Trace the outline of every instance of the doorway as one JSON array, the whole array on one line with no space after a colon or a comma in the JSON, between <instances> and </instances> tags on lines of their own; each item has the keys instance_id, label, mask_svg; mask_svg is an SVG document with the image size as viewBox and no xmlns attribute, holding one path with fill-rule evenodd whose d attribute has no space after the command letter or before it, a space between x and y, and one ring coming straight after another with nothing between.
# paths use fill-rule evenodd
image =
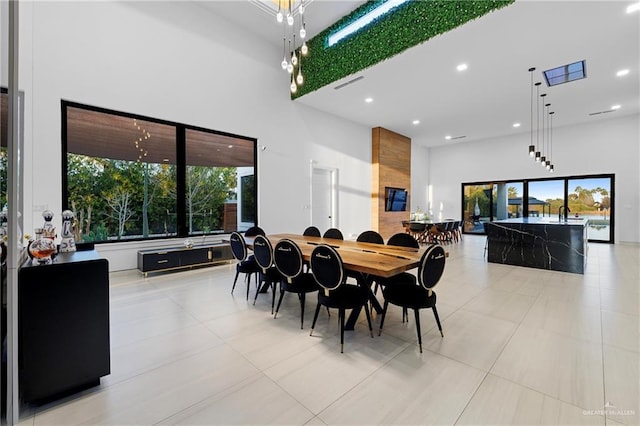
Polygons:
<instances>
[{"instance_id":1,"label":"doorway","mask_svg":"<svg viewBox=\"0 0 640 426\"><path fill-rule=\"evenodd\" d=\"M337 169L334 168L322 167L312 164L311 191L311 224L319 228L323 233L326 229L338 227L337 212Z\"/></svg>"}]
</instances>

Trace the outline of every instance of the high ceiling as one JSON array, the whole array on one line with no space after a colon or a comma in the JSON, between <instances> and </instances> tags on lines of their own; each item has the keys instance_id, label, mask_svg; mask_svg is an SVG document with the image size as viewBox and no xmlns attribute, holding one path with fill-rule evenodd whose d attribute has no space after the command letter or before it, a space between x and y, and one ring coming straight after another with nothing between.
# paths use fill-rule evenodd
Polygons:
<instances>
[{"instance_id":1,"label":"high ceiling","mask_svg":"<svg viewBox=\"0 0 640 426\"><path fill-rule=\"evenodd\" d=\"M530 132L530 67L536 67L535 81L543 81L541 93L545 92L554 114L554 128L582 123L597 122L640 112L639 66L640 62L640 12L626 14L626 7L636 1L544 1L518 0L513 4L408 50L398 56L304 96L296 101L370 127L381 126L405 135L426 146L435 146ZM261 39L270 40L277 46L282 42L282 31L265 11L248 1L216 1L199 3L212 12L241 26ZM315 0L306 7L307 31L313 36L365 2L350 1ZM586 59L587 79L547 88L541 71ZM359 76L364 78L339 90L334 87ZM616 73L624 68L630 70L626 76L617 77ZM461 72L455 69L462 62L469 66ZM274 58L274 67L278 67L280 58ZM620 109L610 112L613 105L620 105ZM372 103L364 103L367 97L374 99ZM513 123L522 123L515 129Z\"/></svg>"}]
</instances>

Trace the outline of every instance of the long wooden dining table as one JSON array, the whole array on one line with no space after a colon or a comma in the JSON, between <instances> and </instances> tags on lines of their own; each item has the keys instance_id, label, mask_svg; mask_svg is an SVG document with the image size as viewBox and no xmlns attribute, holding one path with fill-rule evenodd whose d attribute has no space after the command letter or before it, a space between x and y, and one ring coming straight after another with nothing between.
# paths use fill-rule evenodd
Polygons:
<instances>
[{"instance_id":1,"label":"long wooden dining table","mask_svg":"<svg viewBox=\"0 0 640 426\"><path fill-rule=\"evenodd\" d=\"M366 285L369 289L367 277L372 276L379 276L387 278L417 267L426 247L419 249L335 239L318 237L304 236L297 234L272 234L266 236L274 247L281 239L289 239L295 242L300 248L305 261L309 261L314 248L322 243L334 247L340 255L345 269L349 271L359 273L358 281L360 285ZM345 325L345 329L352 331L359 314L360 310L353 310ZM371 290L370 297L373 308L379 313L383 310L375 296ZM249 248L253 246L253 237L244 237Z\"/></svg>"}]
</instances>

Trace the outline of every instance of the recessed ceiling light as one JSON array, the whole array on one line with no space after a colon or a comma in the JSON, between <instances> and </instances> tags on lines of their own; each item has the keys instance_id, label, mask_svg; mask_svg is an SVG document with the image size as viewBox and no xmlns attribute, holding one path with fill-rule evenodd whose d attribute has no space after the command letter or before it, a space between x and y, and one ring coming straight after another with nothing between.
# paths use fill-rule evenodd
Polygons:
<instances>
[{"instance_id":1,"label":"recessed ceiling light","mask_svg":"<svg viewBox=\"0 0 640 426\"><path fill-rule=\"evenodd\" d=\"M637 11L640 10L640 2L636 3L635 3L628 6L626 10L626 13L632 13Z\"/></svg>"},{"instance_id":2,"label":"recessed ceiling light","mask_svg":"<svg viewBox=\"0 0 640 426\"><path fill-rule=\"evenodd\" d=\"M420 124L420 120L413 120L412 124L416 125Z\"/></svg>"},{"instance_id":3,"label":"recessed ceiling light","mask_svg":"<svg viewBox=\"0 0 640 426\"><path fill-rule=\"evenodd\" d=\"M614 104L611 108L611 110L616 110L621 108L621 105L617 104L615 106Z\"/></svg>"},{"instance_id":4,"label":"recessed ceiling light","mask_svg":"<svg viewBox=\"0 0 640 426\"><path fill-rule=\"evenodd\" d=\"M521 126L521 123L514 123L512 126L515 128L517 128Z\"/></svg>"},{"instance_id":5,"label":"recessed ceiling light","mask_svg":"<svg viewBox=\"0 0 640 426\"><path fill-rule=\"evenodd\" d=\"M446 135L448 136L445 136L446 141L447 140L451 140L452 137L450 135Z\"/></svg>"},{"instance_id":6,"label":"recessed ceiling light","mask_svg":"<svg viewBox=\"0 0 640 426\"><path fill-rule=\"evenodd\" d=\"M373 102L373 98L369 97L367 98L365 98L365 102L367 103L371 103Z\"/></svg>"},{"instance_id":7,"label":"recessed ceiling light","mask_svg":"<svg viewBox=\"0 0 640 426\"><path fill-rule=\"evenodd\" d=\"M233 148L233 145L228 145L228 148Z\"/></svg>"},{"instance_id":8,"label":"recessed ceiling light","mask_svg":"<svg viewBox=\"0 0 640 426\"><path fill-rule=\"evenodd\" d=\"M623 76L628 75L630 71L628 70L630 69L622 69L624 70L619 70L616 74L616 76L620 77Z\"/></svg>"},{"instance_id":9,"label":"recessed ceiling light","mask_svg":"<svg viewBox=\"0 0 640 426\"><path fill-rule=\"evenodd\" d=\"M459 71L463 71L467 69L468 67L466 63L461 63L463 64L460 64L455 68Z\"/></svg>"}]
</instances>

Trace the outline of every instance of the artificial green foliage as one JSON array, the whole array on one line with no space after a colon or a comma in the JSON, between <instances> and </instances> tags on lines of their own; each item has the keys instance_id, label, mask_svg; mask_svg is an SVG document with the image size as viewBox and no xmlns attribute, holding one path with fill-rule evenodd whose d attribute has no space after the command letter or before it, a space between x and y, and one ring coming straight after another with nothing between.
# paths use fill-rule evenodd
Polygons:
<instances>
[{"instance_id":1,"label":"artificial green foliage","mask_svg":"<svg viewBox=\"0 0 640 426\"><path fill-rule=\"evenodd\" d=\"M306 81L291 98L300 97L351 74L355 73L400 53L407 49L453 29L471 20L512 3L516 0L415 0L400 6L353 34L343 39L333 46L327 47L327 39L330 34L342 28L379 5L386 0L371 0L308 41L309 56L302 59L303 73Z\"/></svg>"}]
</instances>

